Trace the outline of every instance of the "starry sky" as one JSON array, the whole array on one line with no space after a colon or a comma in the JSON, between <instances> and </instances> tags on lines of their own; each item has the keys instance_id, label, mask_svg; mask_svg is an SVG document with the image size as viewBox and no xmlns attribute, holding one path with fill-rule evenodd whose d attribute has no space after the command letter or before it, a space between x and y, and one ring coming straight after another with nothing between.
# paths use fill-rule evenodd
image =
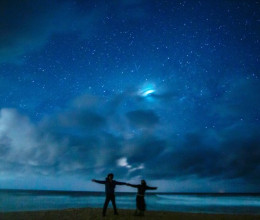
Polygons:
<instances>
[{"instance_id":1,"label":"starry sky","mask_svg":"<svg viewBox=\"0 0 260 220\"><path fill-rule=\"evenodd\" d=\"M104 179L108 173L113 172L116 180L138 183L145 178L149 185L159 186L158 191L173 192L259 192L260 156L260 38L260 1L232 0L215 1L211 0L190 1L152 0L102 0L98 1L82 0L1 0L0 5L0 188L28 189L93 190L104 190L102 186L91 182L91 179ZM118 187L119 191L129 191L128 187Z\"/></svg>"}]
</instances>

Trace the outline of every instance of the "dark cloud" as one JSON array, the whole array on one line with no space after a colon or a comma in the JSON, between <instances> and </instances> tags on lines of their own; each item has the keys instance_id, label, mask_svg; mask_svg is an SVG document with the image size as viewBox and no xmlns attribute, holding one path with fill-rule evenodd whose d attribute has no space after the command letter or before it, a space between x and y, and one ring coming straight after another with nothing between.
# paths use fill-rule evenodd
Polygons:
<instances>
[{"instance_id":1,"label":"dark cloud","mask_svg":"<svg viewBox=\"0 0 260 220\"><path fill-rule=\"evenodd\" d=\"M223 117L238 118L253 120L259 117L260 109L260 88L258 80L253 80L249 79L247 80L236 80L227 88L227 92L217 100L216 104L213 109L214 113L219 115Z\"/></svg>"},{"instance_id":2,"label":"dark cloud","mask_svg":"<svg viewBox=\"0 0 260 220\"><path fill-rule=\"evenodd\" d=\"M23 1L13 0L10 1L4 0L0 2L1 13L0 18L1 22L0 39L0 57L1 62L20 62L25 54L42 48L48 41L53 34L62 33L66 33L75 31L82 32L83 29L85 36L87 31L92 31L98 16L98 15L93 8L83 14L78 12L78 8L70 1L57 1L59 0L51 1L38 1L40 0L33 1L27 0Z\"/></svg>"},{"instance_id":3,"label":"dark cloud","mask_svg":"<svg viewBox=\"0 0 260 220\"><path fill-rule=\"evenodd\" d=\"M58 168L60 173L69 173L73 172L79 174L84 174L85 170L89 170L93 173L97 172L105 174L109 170L116 167L116 161L120 156L120 150L122 147L120 144L120 140L112 135L103 133L98 136L86 136L81 138L77 136L72 135L68 137L68 144L65 150L63 155L59 158L59 164Z\"/></svg>"},{"instance_id":4,"label":"dark cloud","mask_svg":"<svg viewBox=\"0 0 260 220\"><path fill-rule=\"evenodd\" d=\"M243 178L247 181L254 183L260 183L257 176L260 170L260 165L259 161L260 153L260 138L259 127L258 130L249 129L250 133L236 132L232 137L228 136L223 143L221 147L221 151L222 161L224 166L223 178Z\"/></svg>"},{"instance_id":5,"label":"dark cloud","mask_svg":"<svg viewBox=\"0 0 260 220\"><path fill-rule=\"evenodd\" d=\"M38 0L34 1L26 0L22 2L18 0L4 0L0 2L0 24L1 28L0 33L0 57L1 62L21 63L27 55L42 48L46 45L53 35L57 34L76 33L83 39L93 37L100 29L103 30L103 19L114 11L119 15L118 20L127 19L133 20L145 17L145 13L143 1L123 1L109 2L103 1L99 2L83 1L79 0L75 1L64 0L66 1L55 0L51 1L51 0L42 1ZM110 7L110 10L105 10Z\"/></svg>"},{"instance_id":6,"label":"dark cloud","mask_svg":"<svg viewBox=\"0 0 260 220\"><path fill-rule=\"evenodd\" d=\"M71 112L64 114L62 114L59 118L60 121L62 126L67 127L73 127L74 129L78 127L78 128L85 129L96 129L105 126L106 122L106 119L98 114L94 112L87 110L82 110L84 111L79 111Z\"/></svg>"},{"instance_id":7,"label":"dark cloud","mask_svg":"<svg viewBox=\"0 0 260 220\"><path fill-rule=\"evenodd\" d=\"M148 136L143 135L142 137L133 139L128 141L128 147L125 147L124 152L127 156L129 160L129 163L133 164L136 163L140 164L141 163L152 161L154 160L155 156L157 157L165 150L166 144L164 140L161 140L153 136L147 135Z\"/></svg>"},{"instance_id":8,"label":"dark cloud","mask_svg":"<svg viewBox=\"0 0 260 220\"><path fill-rule=\"evenodd\" d=\"M178 178L176 179L187 178L194 175L200 178L211 178L220 180L225 179L243 179L248 182L256 185L259 184L258 174L260 169L260 164L258 159L260 155L260 144L259 131L249 130L253 133L249 135L244 135L237 131L231 137L225 138L224 134L220 135L221 140L219 143L216 139L214 143L205 142L205 138L198 133L187 135L182 142L178 142L177 146L168 147L171 151L166 152L158 156L153 156L154 160L149 161L147 168L147 174L152 178Z\"/></svg>"},{"instance_id":9,"label":"dark cloud","mask_svg":"<svg viewBox=\"0 0 260 220\"><path fill-rule=\"evenodd\" d=\"M137 127L146 128L154 127L155 125L159 123L159 117L151 110L135 110L137 111L128 112L126 115L128 119L131 124Z\"/></svg>"}]
</instances>

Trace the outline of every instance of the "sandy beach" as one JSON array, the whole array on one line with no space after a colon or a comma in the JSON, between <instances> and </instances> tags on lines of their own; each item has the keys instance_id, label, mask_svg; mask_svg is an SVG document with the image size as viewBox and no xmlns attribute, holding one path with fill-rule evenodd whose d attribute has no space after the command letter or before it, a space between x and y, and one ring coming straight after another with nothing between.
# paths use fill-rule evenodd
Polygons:
<instances>
[{"instance_id":1,"label":"sandy beach","mask_svg":"<svg viewBox=\"0 0 260 220\"><path fill-rule=\"evenodd\" d=\"M64 210L42 211L18 212L0 213L0 220L28 220L32 219L37 220L37 219L52 220L62 219L63 220L75 219L84 220L88 219L91 220L105 219L110 220L129 220L146 219L153 220L157 219L164 220L236 220L260 220L260 215L243 215L221 214L211 214L189 213L182 213L159 211L147 211L144 217L133 216L134 210L119 210L119 215L114 217L112 209L108 209L107 216L103 218L101 214L103 209L91 208L83 208L81 209L68 209Z\"/></svg>"}]
</instances>

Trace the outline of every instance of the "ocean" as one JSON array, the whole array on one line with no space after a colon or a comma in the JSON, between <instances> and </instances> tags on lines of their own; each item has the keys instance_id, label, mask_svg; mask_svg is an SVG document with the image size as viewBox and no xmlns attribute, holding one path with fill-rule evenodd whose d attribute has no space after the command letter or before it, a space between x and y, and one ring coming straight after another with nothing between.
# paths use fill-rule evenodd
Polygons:
<instances>
[{"instance_id":1,"label":"ocean","mask_svg":"<svg viewBox=\"0 0 260 220\"><path fill-rule=\"evenodd\" d=\"M147 210L159 210L179 212L210 213L256 214L260 214L260 194L236 194L192 193L147 193L145 198L147 205ZM87 207L102 208L104 202L105 194L102 192L86 192L64 191L19 190L18 190L0 190L0 212L21 211L44 210L52 210L72 208L85 208ZM118 192L116 195L116 201L118 209L135 209L135 193L126 193ZM111 202L108 207L112 207Z\"/></svg>"}]
</instances>

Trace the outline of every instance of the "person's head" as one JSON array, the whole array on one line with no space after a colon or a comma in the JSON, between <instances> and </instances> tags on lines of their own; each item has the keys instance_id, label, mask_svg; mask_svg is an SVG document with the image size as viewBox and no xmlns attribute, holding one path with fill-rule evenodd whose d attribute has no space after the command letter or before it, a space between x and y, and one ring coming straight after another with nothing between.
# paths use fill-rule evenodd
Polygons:
<instances>
[{"instance_id":1,"label":"person's head","mask_svg":"<svg viewBox=\"0 0 260 220\"><path fill-rule=\"evenodd\" d=\"M114 175L112 174L114 173L110 173L107 175L107 179L111 181L112 180L113 180Z\"/></svg>"},{"instance_id":2,"label":"person's head","mask_svg":"<svg viewBox=\"0 0 260 220\"><path fill-rule=\"evenodd\" d=\"M141 185L146 186L146 181L145 180L141 180Z\"/></svg>"}]
</instances>

